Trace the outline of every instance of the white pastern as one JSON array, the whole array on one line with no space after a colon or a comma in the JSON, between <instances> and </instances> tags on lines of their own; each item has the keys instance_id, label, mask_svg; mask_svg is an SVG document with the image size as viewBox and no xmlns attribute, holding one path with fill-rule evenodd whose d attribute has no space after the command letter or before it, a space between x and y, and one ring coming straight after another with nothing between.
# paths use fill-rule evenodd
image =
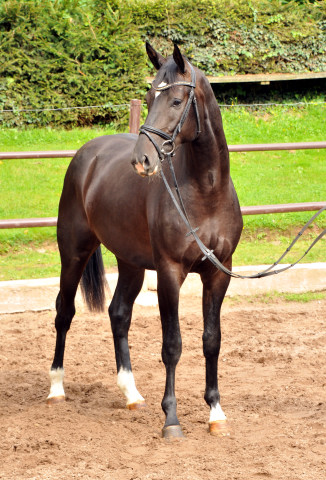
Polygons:
<instances>
[{"instance_id":1,"label":"white pastern","mask_svg":"<svg viewBox=\"0 0 326 480\"><path fill-rule=\"evenodd\" d=\"M50 370L50 380L51 384L49 396L47 398L49 399L55 397L60 397L65 396L65 394L63 386L64 373L64 369L60 368L54 370Z\"/></svg>"},{"instance_id":2,"label":"white pastern","mask_svg":"<svg viewBox=\"0 0 326 480\"><path fill-rule=\"evenodd\" d=\"M219 403L215 404L217 405L211 407L210 414L209 422L213 422L222 420L226 420L226 416L223 411Z\"/></svg>"},{"instance_id":3,"label":"white pastern","mask_svg":"<svg viewBox=\"0 0 326 480\"><path fill-rule=\"evenodd\" d=\"M123 368L121 368L118 373L117 380L117 384L120 389L126 398L126 404L128 405L136 403L144 402L144 398L141 396L136 387L134 377L132 372Z\"/></svg>"},{"instance_id":4,"label":"white pastern","mask_svg":"<svg viewBox=\"0 0 326 480\"><path fill-rule=\"evenodd\" d=\"M158 86L158 87L162 87L167 85L167 83L163 82L161 82ZM157 98L160 94L161 92L160 91L156 91L155 94L155 98Z\"/></svg>"}]
</instances>

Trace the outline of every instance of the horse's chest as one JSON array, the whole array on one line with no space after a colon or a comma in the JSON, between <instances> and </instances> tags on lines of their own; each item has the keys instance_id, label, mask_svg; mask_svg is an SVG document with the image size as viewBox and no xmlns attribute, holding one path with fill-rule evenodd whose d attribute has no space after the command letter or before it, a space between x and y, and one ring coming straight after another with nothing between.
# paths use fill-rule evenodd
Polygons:
<instances>
[{"instance_id":1,"label":"horse's chest","mask_svg":"<svg viewBox=\"0 0 326 480\"><path fill-rule=\"evenodd\" d=\"M185 223L177 211L170 210L169 214L163 214L160 219L156 220L152 235L152 239L156 246L156 250L167 253L174 258L175 261L180 262L193 263L203 256L192 233L193 230L205 245L216 253L221 259L225 258L231 254L231 242L228 237L228 233L216 216L209 217L199 215L189 214L190 225Z\"/></svg>"}]
</instances>

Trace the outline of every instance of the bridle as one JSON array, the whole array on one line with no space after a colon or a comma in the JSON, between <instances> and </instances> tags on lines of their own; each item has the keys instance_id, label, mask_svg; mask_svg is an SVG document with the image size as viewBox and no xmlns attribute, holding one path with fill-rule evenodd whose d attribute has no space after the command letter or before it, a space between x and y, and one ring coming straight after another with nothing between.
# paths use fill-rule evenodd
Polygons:
<instances>
[{"instance_id":1,"label":"bridle","mask_svg":"<svg viewBox=\"0 0 326 480\"><path fill-rule=\"evenodd\" d=\"M179 121L171 136L163 131L147 124L141 126L139 132L147 136L157 151L161 163L166 159L168 162L177 196L176 198L170 186L162 169L161 174L167 190L180 216L187 227L188 231L185 236L192 235L204 256L203 255L202 261L208 260L218 269L231 277L246 279L262 278L268 276L278 274L292 267L301 261L311 249L326 233L326 228L321 232L304 253L296 262L276 270L273 270L282 260L288 253L310 225L322 212L326 210L326 206L322 207L304 226L289 246L276 262L266 269L253 275L240 275L226 268L218 259L213 252L213 250L209 250L200 239L197 234L199 227L195 228L192 227L181 196L173 165L172 158L175 154L175 139L180 132L186 120L192 104L195 112L197 127L197 131L194 141L201 132L200 127L200 120L195 92L196 84L196 76L195 71L191 64L187 62L191 70L191 82L181 81L155 87L152 83L152 87L157 93L179 85L190 87L189 96L186 105ZM165 140L160 147L156 141L151 135L151 133L159 136ZM166 149L169 144L170 148Z\"/></svg>"},{"instance_id":2,"label":"bridle","mask_svg":"<svg viewBox=\"0 0 326 480\"><path fill-rule=\"evenodd\" d=\"M146 135L152 143L156 149L161 162L162 162L167 155L173 156L175 151L175 139L180 132L188 116L192 104L195 112L197 127L197 131L195 138L197 138L200 133L200 120L195 92L196 82L196 76L195 71L191 64L187 62L191 70L191 82L179 81L173 83L155 87L152 82L152 88L157 92L161 92L176 86L185 86L190 87L189 96L186 105L179 121L172 134L170 135L163 131L147 124L141 125L139 132ZM160 148L154 138L150 135L151 133L159 136L165 140Z\"/></svg>"}]
</instances>

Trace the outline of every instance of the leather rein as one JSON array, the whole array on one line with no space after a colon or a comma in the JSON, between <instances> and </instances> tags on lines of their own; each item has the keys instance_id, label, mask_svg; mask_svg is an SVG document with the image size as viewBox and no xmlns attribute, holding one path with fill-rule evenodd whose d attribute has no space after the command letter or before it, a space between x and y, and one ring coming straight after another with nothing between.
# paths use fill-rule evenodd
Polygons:
<instances>
[{"instance_id":1,"label":"leather rein","mask_svg":"<svg viewBox=\"0 0 326 480\"><path fill-rule=\"evenodd\" d=\"M188 230L186 236L192 235L203 255L202 261L208 260L218 269L231 277L245 279L263 278L272 275L278 274L289 269L301 261L318 241L326 234L326 228L322 231L298 260L291 264L281 268L273 270L289 252L307 229L320 214L326 210L326 206L322 207L303 227L286 250L273 264L263 271L250 275L241 275L228 269L218 260L213 251L207 248L196 233L200 227L193 228L191 224L184 205L180 192L173 165L172 158L175 154L175 140L177 136L181 131L182 127L185 122L192 104L195 112L197 127L196 139L201 132L200 127L200 120L195 92L196 82L196 75L192 66L188 61L191 71L191 82L181 81L155 87L152 83L152 88L158 92L180 85L189 87L190 89L188 100L180 119L172 134L172 136L161 130L146 124L141 126L139 132L146 135L154 146L162 163L166 158L170 168L177 197L176 197L171 188L162 169L160 172L167 190L181 218L185 224ZM164 139L161 148L152 136L151 133L155 134Z\"/></svg>"}]
</instances>

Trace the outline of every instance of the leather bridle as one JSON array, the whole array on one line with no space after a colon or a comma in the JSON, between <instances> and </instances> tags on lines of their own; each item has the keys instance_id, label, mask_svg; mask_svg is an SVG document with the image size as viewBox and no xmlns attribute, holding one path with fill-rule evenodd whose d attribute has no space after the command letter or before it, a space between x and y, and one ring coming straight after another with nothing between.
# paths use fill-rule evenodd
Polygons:
<instances>
[{"instance_id":1,"label":"leather bridle","mask_svg":"<svg viewBox=\"0 0 326 480\"><path fill-rule=\"evenodd\" d=\"M246 279L260 278L280 273L292 267L302 260L311 249L322 237L326 235L326 228L321 232L301 257L295 262L278 269L273 270L287 254L309 226L320 214L326 210L326 206L320 209L304 226L280 258L269 267L262 271L252 275L240 275L226 268L218 259L213 252L213 250L209 250L200 239L197 234L199 227L195 228L192 227L183 202L178 185L173 165L172 158L175 154L175 139L180 132L186 120L192 104L196 115L197 129L195 140L200 133L200 120L195 92L196 84L196 75L194 69L191 64L187 62L191 70L191 82L181 81L155 87L152 83L152 87L157 93L179 85L190 87L188 100L180 119L172 134L172 136L161 130L146 124L146 123L140 127L140 134L146 135L154 146L161 162L167 159L172 176L177 197L175 197L162 169L161 174L167 190L180 216L187 227L188 231L185 236L192 235L203 255L202 261L208 260L218 269L231 277ZM160 147L151 134L156 134L165 140ZM166 150L166 145L170 145L170 149Z\"/></svg>"},{"instance_id":2,"label":"leather bridle","mask_svg":"<svg viewBox=\"0 0 326 480\"><path fill-rule=\"evenodd\" d=\"M195 113L197 125L197 131L195 138L197 138L200 133L200 120L195 92L196 82L196 76L195 71L191 64L188 61L191 71L191 82L179 81L173 83L160 86L154 86L152 82L152 88L157 92L161 92L176 86L186 86L190 88L189 95L186 105L178 123L171 135L159 129L146 124L142 125L139 130L140 134L145 134L153 144L157 152L161 162L162 162L167 155L173 156L175 151L175 139L180 132L188 116L192 104L193 105ZM159 136L165 140L160 147L156 141L151 135L151 133Z\"/></svg>"}]
</instances>

